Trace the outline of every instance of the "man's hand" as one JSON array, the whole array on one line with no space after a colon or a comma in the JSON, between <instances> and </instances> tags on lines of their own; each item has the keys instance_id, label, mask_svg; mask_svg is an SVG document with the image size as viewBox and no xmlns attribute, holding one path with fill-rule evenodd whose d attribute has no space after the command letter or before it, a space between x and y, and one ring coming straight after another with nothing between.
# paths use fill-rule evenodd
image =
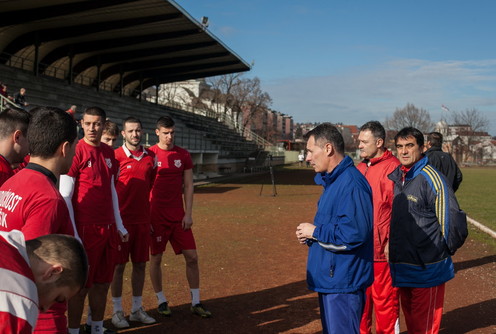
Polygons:
<instances>
[{"instance_id":1,"label":"man's hand","mask_svg":"<svg viewBox=\"0 0 496 334\"><path fill-rule=\"evenodd\" d=\"M129 235L127 232L125 235L121 233L123 232L119 231L118 230L119 236L122 242L128 242L129 240Z\"/></svg>"},{"instance_id":2,"label":"man's hand","mask_svg":"<svg viewBox=\"0 0 496 334\"><path fill-rule=\"evenodd\" d=\"M389 242L387 242L384 249L384 254L385 256L387 261L389 262Z\"/></svg>"},{"instance_id":3,"label":"man's hand","mask_svg":"<svg viewBox=\"0 0 496 334\"><path fill-rule=\"evenodd\" d=\"M191 216L187 215L186 214L183 218L182 222L182 226L183 230L187 230L191 228L193 224L193 221Z\"/></svg>"},{"instance_id":4,"label":"man's hand","mask_svg":"<svg viewBox=\"0 0 496 334\"><path fill-rule=\"evenodd\" d=\"M313 237L313 233L316 227L315 225L308 223L302 223L297 227L296 234L298 240L301 244L305 244L308 238L309 239L314 239Z\"/></svg>"}]
</instances>

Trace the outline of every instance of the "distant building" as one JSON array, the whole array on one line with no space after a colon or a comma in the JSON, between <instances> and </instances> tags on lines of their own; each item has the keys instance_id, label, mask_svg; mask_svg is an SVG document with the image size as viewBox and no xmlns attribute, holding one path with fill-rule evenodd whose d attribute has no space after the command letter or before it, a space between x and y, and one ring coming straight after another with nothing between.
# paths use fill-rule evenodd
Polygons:
<instances>
[{"instance_id":1,"label":"distant building","mask_svg":"<svg viewBox=\"0 0 496 334\"><path fill-rule=\"evenodd\" d=\"M468 164L486 164L496 162L496 151L495 142L487 132L477 131L473 131L470 125L448 125L444 120L436 124L435 131L440 132L444 136L443 145L443 151L450 153L459 164L463 163Z\"/></svg>"}]
</instances>

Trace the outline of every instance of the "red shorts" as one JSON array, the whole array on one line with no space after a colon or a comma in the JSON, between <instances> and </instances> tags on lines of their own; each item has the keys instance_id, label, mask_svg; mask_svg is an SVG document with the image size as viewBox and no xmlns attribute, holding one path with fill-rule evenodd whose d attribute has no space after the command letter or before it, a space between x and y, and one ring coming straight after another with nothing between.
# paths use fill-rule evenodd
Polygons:
<instances>
[{"instance_id":1,"label":"red shorts","mask_svg":"<svg viewBox=\"0 0 496 334\"><path fill-rule=\"evenodd\" d=\"M166 244L170 241L176 255L181 254L183 250L192 250L196 249L196 245L192 230L193 229L183 230L181 222L167 222L160 224L152 224L152 229L153 229L151 241L151 254L154 255L163 253L166 248Z\"/></svg>"},{"instance_id":2,"label":"red shorts","mask_svg":"<svg viewBox=\"0 0 496 334\"><path fill-rule=\"evenodd\" d=\"M86 288L90 288L95 283L110 283L112 282L114 270L116 262L119 236L115 224L106 225L85 225L78 228L78 233L82 241L87 254L89 265L88 279L86 284Z\"/></svg>"},{"instance_id":3,"label":"red shorts","mask_svg":"<svg viewBox=\"0 0 496 334\"><path fill-rule=\"evenodd\" d=\"M130 256L133 263L140 263L149 261L150 244L151 236L151 225L148 223L134 224L124 225L129 234L129 242L123 242L119 239L118 255L116 264L124 264L128 262Z\"/></svg>"}]
</instances>

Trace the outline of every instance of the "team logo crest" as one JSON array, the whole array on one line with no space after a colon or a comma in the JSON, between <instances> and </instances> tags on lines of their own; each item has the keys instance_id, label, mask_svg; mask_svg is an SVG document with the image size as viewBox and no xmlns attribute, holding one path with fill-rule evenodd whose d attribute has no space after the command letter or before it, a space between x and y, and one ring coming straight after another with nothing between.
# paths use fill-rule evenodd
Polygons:
<instances>
[{"instance_id":1,"label":"team logo crest","mask_svg":"<svg viewBox=\"0 0 496 334\"><path fill-rule=\"evenodd\" d=\"M179 168L183 165L182 164L181 160L174 160L174 166L178 168Z\"/></svg>"},{"instance_id":2,"label":"team logo crest","mask_svg":"<svg viewBox=\"0 0 496 334\"><path fill-rule=\"evenodd\" d=\"M112 168L112 162L110 158L105 158L106 163L108 167L108 168Z\"/></svg>"}]
</instances>

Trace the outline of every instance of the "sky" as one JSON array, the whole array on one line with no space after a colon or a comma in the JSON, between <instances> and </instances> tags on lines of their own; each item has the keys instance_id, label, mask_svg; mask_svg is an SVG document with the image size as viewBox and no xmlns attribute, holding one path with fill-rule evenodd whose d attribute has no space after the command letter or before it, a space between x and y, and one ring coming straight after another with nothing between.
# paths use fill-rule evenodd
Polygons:
<instances>
[{"instance_id":1,"label":"sky","mask_svg":"<svg viewBox=\"0 0 496 334\"><path fill-rule=\"evenodd\" d=\"M203 15L209 18L209 31L253 68L243 76L250 78L259 77L262 87L272 98L271 108L293 117L295 122L333 122L359 126L370 120L382 121L410 103L429 112L433 122L449 118L452 112L476 109L489 120L487 131L496 137L496 1L490 0L281 0L176 0L177 4L199 22ZM441 109L442 104L450 111Z\"/></svg>"}]
</instances>

